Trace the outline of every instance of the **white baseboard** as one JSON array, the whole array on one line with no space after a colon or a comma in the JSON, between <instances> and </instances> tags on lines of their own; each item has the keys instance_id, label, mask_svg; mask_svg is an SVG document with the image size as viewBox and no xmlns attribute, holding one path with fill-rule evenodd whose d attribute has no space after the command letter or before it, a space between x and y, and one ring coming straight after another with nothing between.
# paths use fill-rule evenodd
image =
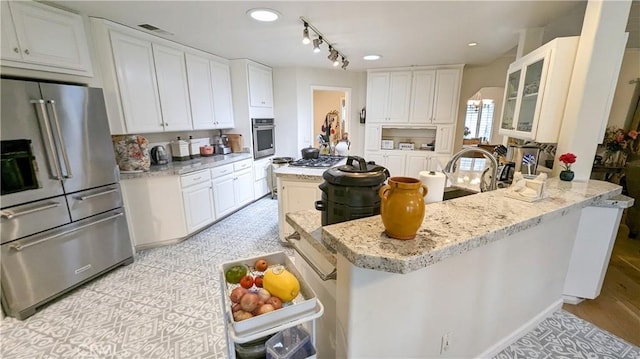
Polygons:
<instances>
[{"instance_id":1,"label":"white baseboard","mask_svg":"<svg viewBox=\"0 0 640 359\"><path fill-rule=\"evenodd\" d=\"M563 302L561 298L546 308L530 320L500 340L495 344L484 352L477 356L477 358L492 358L495 356L511 344L526 334L534 328L541 322L547 318L553 313L561 309Z\"/></svg>"},{"instance_id":2,"label":"white baseboard","mask_svg":"<svg viewBox=\"0 0 640 359\"><path fill-rule=\"evenodd\" d=\"M577 305L578 304L585 300L584 298L576 297L575 296L563 295L563 302L567 304Z\"/></svg>"}]
</instances>

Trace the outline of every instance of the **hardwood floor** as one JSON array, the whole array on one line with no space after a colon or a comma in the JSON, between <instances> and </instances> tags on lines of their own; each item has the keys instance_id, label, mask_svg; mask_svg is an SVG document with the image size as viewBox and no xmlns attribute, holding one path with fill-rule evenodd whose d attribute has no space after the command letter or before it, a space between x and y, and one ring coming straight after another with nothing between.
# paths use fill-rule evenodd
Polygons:
<instances>
[{"instance_id":1,"label":"hardwood floor","mask_svg":"<svg viewBox=\"0 0 640 359\"><path fill-rule=\"evenodd\" d=\"M627 225L621 224L618 233L600 296L593 300L586 300L576 305L564 304L563 309L635 345L640 347L640 239L632 239L628 238L629 231Z\"/></svg>"}]
</instances>

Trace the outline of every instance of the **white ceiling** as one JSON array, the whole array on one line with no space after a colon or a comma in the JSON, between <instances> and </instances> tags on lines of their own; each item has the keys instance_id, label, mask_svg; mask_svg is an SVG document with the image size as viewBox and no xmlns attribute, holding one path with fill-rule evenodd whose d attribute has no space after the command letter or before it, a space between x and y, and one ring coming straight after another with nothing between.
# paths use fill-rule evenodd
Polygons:
<instances>
[{"instance_id":1,"label":"white ceiling","mask_svg":"<svg viewBox=\"0 0 640 359\"><path fill-rule=\"evenodd\" d=\"M491 62L517 45L519 29L543 26L585 4L581 1L370 1L365 2L347 1L75 1L54 1L59 5L87 15L105 18L133 27L142 24L150 24L174 34L163 37L230 59L248 58L273 67L308 67L331 68L326 43L320 53L312 53L312 46L301 44L303 26L299 16L307 18L350 62L348 70L363 70L367 68L446 64L482 64ZM259 7L277 10L282 15L275 23L259 23L245 15L248 9ZM376 53L384 56L380 61L370 62L362 60L362 55ZM478 46L468 47L467 42L477 42Z\"/></svg>"}]
</instances>

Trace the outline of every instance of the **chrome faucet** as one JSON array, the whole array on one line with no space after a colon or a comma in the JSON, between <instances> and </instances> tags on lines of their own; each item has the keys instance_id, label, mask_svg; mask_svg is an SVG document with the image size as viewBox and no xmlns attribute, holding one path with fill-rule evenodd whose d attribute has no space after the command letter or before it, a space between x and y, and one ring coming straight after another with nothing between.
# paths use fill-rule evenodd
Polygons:
<instances>
[{"instance_id":1,"label":"chrome faucet","mask_svg":"<svg viewBox=\"0 0 640 359\"><path fill-rule=\"evenodd\" d=\"M485 185L484 176L488 169L483 172L481 178L480 186L481 192L496 190L497 188L497 183L498 163L495 157L488 151L481 148L475 147L469 147L463 149L452 156L451 160L445 165L443 172L447 175L455 170L455 163L464 155L469 153L478 152L491 161L492 166L493 170L490 183L488 189Z\"/></svg>"}]
</instances>

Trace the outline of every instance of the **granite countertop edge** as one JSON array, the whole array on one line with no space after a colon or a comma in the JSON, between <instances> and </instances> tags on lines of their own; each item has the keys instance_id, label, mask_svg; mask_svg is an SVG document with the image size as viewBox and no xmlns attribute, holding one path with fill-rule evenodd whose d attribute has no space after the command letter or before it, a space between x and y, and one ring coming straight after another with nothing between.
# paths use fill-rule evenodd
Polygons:
<instances>
[{"instance_id":1,"label":"granite countertop edge","mask_svg":"<svg viewBox=\"0 0 640 359\"><path fill-rule=\"evenodd\" d=\"M571 185L552 179L548 181L552 188L549 198L533 204L505 197L503 190L493 191L449 201L427 205L427 213L439 211L430 219L426 216L418 235L423 244L422 249L416 240L408 241L398 241L384 235L384 228L380 215L323 227L321 240L330 248L341 254L355 266L368 269L404 274L423 268L449 258L502 239L508 236L565 215L575 210L590 206L623 208L628 202L616 206L615 199L619 197L622 187L601 181L591 181L575 184L587 192L590 184L597 193L580 193L581 190L571 191ZM424 229L425 224L436 226L452 219L446 212L452 213L459 209L463 212L459 218L464 218L465 212L487 210L486 206L490 203L503 209L512 209L512 215L500 214L475 228L448 236L445 230L456 227L442 225L440 229ZM352 236L350 240L343 240L345 231L351 228L351 234L355 225L361 235ZM526 210L538 212L534 215L526 214ZM569 186L566 191L562 186Z\"/></svg>"},{"instance_id":2,"label":"granite countertop edge","mask_svg":"<svg viewBox=\"0 0 640 359\"><path fill-rule=\"evenodd\" d=\"M247 159L253 159L253 156L249 153L244 152L242 153L234 153L223 155L216 155L208 157L201 157L185 161L174 161L170 162L166 165L152 165L149 171L130 173L120 173L120 179L123 180L164 176L182 175L201 170L212 168Z\"/></svg>"}]
</instances>

